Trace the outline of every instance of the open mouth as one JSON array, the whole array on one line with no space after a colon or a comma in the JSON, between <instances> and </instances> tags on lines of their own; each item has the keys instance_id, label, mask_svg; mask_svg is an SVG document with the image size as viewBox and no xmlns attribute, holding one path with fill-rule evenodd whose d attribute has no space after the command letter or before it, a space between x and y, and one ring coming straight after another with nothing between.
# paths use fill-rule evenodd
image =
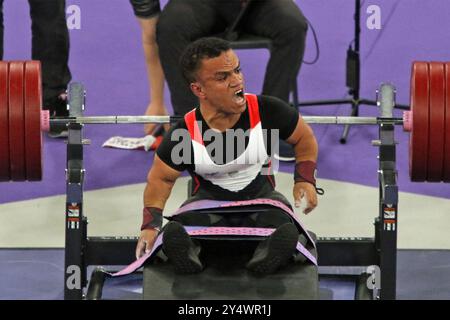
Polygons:
<instances>
[{"instance_id":1,"label":"open mouth","mask_svg":"<svg viewBox=\"0 0 450 320\"><path fill-rule=\"evenodd\" d=\"M245 97L243 89L239 89L241 90L237 90L234 94L234 99L233 99L236 103L241 104L245 103Z\"/></svg>"}]
</instances>

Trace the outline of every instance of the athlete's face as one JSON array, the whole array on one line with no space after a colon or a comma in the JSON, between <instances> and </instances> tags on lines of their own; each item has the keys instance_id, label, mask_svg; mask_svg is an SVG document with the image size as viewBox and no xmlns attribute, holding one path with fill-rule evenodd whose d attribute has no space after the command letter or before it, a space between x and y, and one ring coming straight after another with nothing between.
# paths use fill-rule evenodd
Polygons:
<instances>
[{"instance_id":1,"label":"athlete's face","mask_svg":"<svg viewBox=\"0 0 450 320\"><path fill-rule=\"evenodd\" d=\"M246 102L244 95L244 80L241 72L239 60L233 50L228 50L216 58L206 59L202 60L200 68L197 72L197 81L191 84L192 91L199 97L201 103L206 103L215 108L217 111L229 114L234 114L241 113L245 110Z\"/></svg>"}]
</instances>

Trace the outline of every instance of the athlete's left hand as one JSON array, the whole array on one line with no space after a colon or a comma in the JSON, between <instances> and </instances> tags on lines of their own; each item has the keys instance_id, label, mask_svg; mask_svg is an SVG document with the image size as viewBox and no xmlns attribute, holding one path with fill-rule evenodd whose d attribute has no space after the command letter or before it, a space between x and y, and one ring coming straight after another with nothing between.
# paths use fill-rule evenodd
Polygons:
<instances>
[{"instance_id":1,"label":"athlete's left hand","mask_svg":"<svg viewBox=\"0 0 450 320\"><path fill-rule=\"evenodd\" d=\"M300 207L302 201L306 201L306 207L302 213L307 214L313 210L317 206L318 202L317 195L315 187L311 183L305 182L298 182L294 184L293 193L296 208Z\"/></svg>"}]
</instances>

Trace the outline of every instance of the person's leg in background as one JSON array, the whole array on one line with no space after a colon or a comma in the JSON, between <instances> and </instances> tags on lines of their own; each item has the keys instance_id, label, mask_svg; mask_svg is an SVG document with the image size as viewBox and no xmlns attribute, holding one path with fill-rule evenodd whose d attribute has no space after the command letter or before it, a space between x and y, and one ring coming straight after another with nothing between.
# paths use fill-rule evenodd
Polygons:
<instances>
[{"instance_id":1,"label":"person's leg in background","mask_svg":"<svg viewBox=\"0 0 450 320\"><path fill-rule=\"evenodd\" d=\"M193 1L179 0L170 0L162 12L157 25L157 40L161 62L171 94L171 100L175 115L183 115L198 105L198 100L190 90L189 85L183 77L179 63L179 59L186 46L191 42L203 36L210 36L215 33L215 28L217 24L217 18L213 3L215 1L207 0L197 0Z\"/></svg>"},{"instance_id":2,"label":"person's leg in background","mask_svg":"<svg viewBox=\"0 0 450 320\"><path fill-rule=\"evenodd\" d=\"M130 0L135 15L139 23L142 33L142 43L144 51L146 65L149 82L149 91L150 101L145 113L147 115L167 115L167 111L164 102L164 75L159 58L159 50L156 41L156 25L160 12L161 12L159 0ZM146 124L144 127L145 134L154 134L159 124ZM166 130L170 129L168 124L164 126Z\"/></svg>"},{"instance_id":3,"label":"person's leg in background","mask_svg":"<svg viewBox=\"0 0 450 320\"><path fill-rule=\"evenodd\" d=\"M300 69L304 54L305 48L306 36L308 27L306 19L296 4L291 0L266 0L264 1L255 1L249 11L244 27L250 33L267 37L272 40L273 46L270 58L267 65L263 88L263 94L277 97L289 103L289 89L293 80L297 76ZM277 21L274 25L273 21Z\"/></svg>"},{"instance_id":4,"label":"person's leg in background","mask_svg":"<svg viewBox=\"0 0 450 320\"><path fill-rule=\"evenodd\" d=\"M44 109L49 109L53 116L67 116L66 102L64 96L67 86L71 79L71 75L68 64L69 54L69 35L66 22L65 5L65 0L29 0L30 10L30 14L32 22L32 59L41 61L42 67L43 97L43 105Z\"/></svg>"},{"instance_id":5,"label":"person's leg in background","mask_svg":"<svg viewBox=\"0 0 450 320\"><path fill-rule=\"evenodd\" d=\"M243 28L250 33L270 38L272 41L273 46L266 70L262 94L278 97L289 103L289 92L293 82L300 69L304 54L305 48L306 37L308 26L306 19L296 4L291 0L265 0L252 3ZM284 161L295 161L294 149L284 141L280 141L278 159Z\"/></svg>"}]
</instances>

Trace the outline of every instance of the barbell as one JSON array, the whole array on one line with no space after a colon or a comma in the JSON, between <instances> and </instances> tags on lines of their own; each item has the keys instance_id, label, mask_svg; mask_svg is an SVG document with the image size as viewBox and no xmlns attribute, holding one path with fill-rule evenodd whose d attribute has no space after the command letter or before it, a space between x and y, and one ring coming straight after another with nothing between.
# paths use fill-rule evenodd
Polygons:
<instances>
[{"instance_id":1,"label":"barbell","mask_svg":"<svg viewBox=\"0 0 450 320\"><path fill-rule=\"evenodd\" d=\"M42 157L42 131L48 131L51 125L75 123L86 124L151 123L169 123L181 117L169 116L109 116L71 117L50 119L48 111L42 110L41 67L39 61L0 61L0 181L38 181L42 179L43 162ZM434 62L414 62L412 66L411 79L410 110L404 112L402 118L384 117L346 117L334 116L330 117L308 116L302 117L307 123L326 124L378 125L386 124L403 125L404 130L410 132L409 147L409 168L411 180L417 182L450 182L450 63Z\"/></svg>"}]
</instances>

